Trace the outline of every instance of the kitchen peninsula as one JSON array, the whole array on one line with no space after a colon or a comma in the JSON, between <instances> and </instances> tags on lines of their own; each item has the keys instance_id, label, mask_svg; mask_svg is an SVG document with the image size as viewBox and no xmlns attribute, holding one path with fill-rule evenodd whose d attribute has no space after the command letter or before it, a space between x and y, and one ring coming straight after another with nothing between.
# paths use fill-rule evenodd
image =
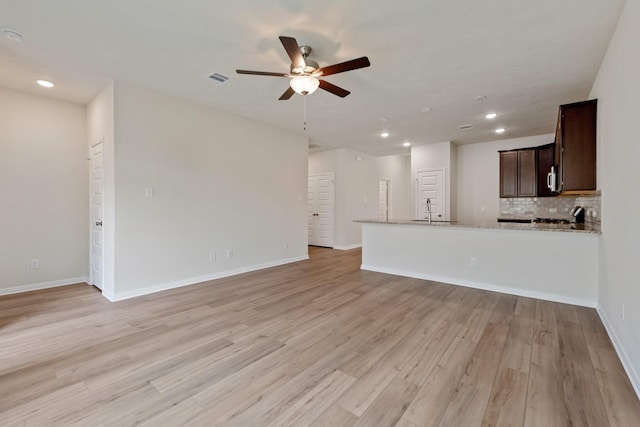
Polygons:
<instances>
[{"instance_id":1,"label":"kitchen peninsula","mask_svg":"<svg viewBox=\"0 0 640 427\"><path fill-rule=\"evenodd\" d=\"M598 229L580 225L573 229L571 225L501 223L491 222L472 224L402 220L394 221L361 220L355 222L362 223L362 269L512 294L591 307L595 307L598 291L598 251L600 236Z\"/></svg>"}]
</instances>

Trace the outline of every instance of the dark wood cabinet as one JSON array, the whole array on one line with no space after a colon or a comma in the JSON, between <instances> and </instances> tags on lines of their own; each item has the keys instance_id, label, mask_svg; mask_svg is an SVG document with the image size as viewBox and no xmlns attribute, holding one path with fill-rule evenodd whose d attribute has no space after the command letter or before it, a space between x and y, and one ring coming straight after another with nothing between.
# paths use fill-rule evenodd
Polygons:
<instances>
[{"instance_id":1,"label":"dark wood cabinet","mask_svg":"<svg viewBox=\"0 0 640 427\"><path fill-rule=\"evenodd\" d=\"M500 197L535 197L537 194L537 162L535 149L521 149L523 150L500 151Z\"/></svg>"},{"instance_id":2,"label":"dark wood cabinet","mask_svg":"<svg viewBox=\"0 0 640 427\"><path fill-rule=\"evenodd\" d=\"M547 174L551 171L551 167L554 166L554 155L555 143L541 146L507 151L500 151L500 198L515 197L529 197L552 196L555 194L547 187Z\"/></svg>"},{"instance_id":3,"label":"dark wood cabinet","mask_svg":"<svg viewBox=\"0 0 640 427\"><path fill-rule=\"evenodd\" d=\"M518 157L518 197L535 197L537 194L536 187L537 189L537 179L536 181L537 173L536 150L531 149L517 151Z\"/></svg>"},{"instance_id":4,"label":"dark wood cabinet","mask_svg":"<svg viewBox=\"0 0 640 427\"><path fill-rule=\"evenodd\" d=\"M551 171L551 167L554 166L554 156L555 144L552 143L542 146L536 148L537 164L537 197L543 197L554 196L555 194L547 185L547 176Z\"/></svg>"},{"instance_id":5,"label":"dark wood cabinet","mask_svg":"<svg viewBox=\"0 0 640 427\"><path fill-rule=\"evenodd\" d=\"M556 131L555 154L558 182L558 190L562 192L592 190L596 190L596 135L597 99L577 103L562 105L559 108L558 121Z\"/></svg>"},{"instance_id":6,"label":"dark wood cabinet","mask_svg":"<svg viewBox=\"0 0 640 427\"><path fill-rule=\"evenodd\" d=\"M507 151L505 152L500 152L500 198L511 197L518 197L518 160L517 151Z\"/></svg>"}]
</instances>

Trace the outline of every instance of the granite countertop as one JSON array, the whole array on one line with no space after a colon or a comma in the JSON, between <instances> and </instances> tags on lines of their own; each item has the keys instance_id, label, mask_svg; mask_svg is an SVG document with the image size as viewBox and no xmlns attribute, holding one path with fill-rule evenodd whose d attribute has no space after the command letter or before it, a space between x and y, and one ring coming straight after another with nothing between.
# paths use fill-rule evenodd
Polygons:
<instances>
[{"instance_id":1,"label":"granite countertop","mask_svg":"<svg viewBox=\"0 0 640 427\"><path fill-rule=\"evenodd\" d=\"M425 220L408 220L404 219L384 221L374 219L364 220L357 220L353 222L368 224L385 224L408 225L435 227L467 228L484 229L509 230L532 231L557 232L582 233L593 234L601 234L600 229L588 224L558 224L536 223L514 223L491 221L481 221L474 223L457 222L457 221L448 222L444 221L434 221L430 224Z\"/></svg>"}]
</instances>

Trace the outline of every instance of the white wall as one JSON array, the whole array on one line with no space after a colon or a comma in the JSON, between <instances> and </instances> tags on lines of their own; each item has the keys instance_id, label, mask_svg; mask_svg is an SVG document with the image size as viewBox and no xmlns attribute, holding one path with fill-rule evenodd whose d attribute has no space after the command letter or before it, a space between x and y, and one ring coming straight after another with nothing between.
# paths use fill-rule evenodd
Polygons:
<instances>
[{"instance_id":1,"label":"white wall","mask_svg":"<svg viewBox=\"0 0 640 427\"><path fill-rule=\"evenodd\" d=\"M346 187L345 198L345 231L344 240L335 246L338 248L349 248L361 245L362 239L361 225L353 221L359 219L377 217L378 207L378 181L374 168L374 156L345 147L340 158L342 169L341 175L345 179L339 184Z\"/></svg>"},{"instance_id":2,"label":"white wall","mask_svg":"<svg viewBox=\"0 0 640 427\"><path fill-rule=\"evenodd\" d=\"M115 297L120 298L189 283L230 273L307 258L306 206L307 194L307 142L306 137L149 90L115 82ZM153 188L153 198L145 198L146 188ZM216 252L216 261L210 261L210 252ZM233 250L233 256L227 259L226 250Z\"/></svg>"},{"instance_id":3,"label":"white wall","mask_svg":"<svg viewBox=\"0 0 640 427\"><path fill-rule=\"evenodd\" d=\"M376 157L366 153L347 148L342 148L323 152L311 153L308 160L310 174L335 172L335 249L347 249L361 245L361 225L353 220L378 218L378 186L380 177L391 179L391 215L396 218L404 218L406 214L407 183L409 172L409 160L407 156L399 155Z\"/></svg>"},{"instance_id":4,"label":"white wall","mask_svg":"<svg viewBox=\"0 0 640 427\"><path fill-rule=\"evenodd\" d=\"M444 169L445 181L445 220L453 220L457 219L456 204L452 204L452 194L457 194L457 191L452 191L456 184L456 177L451 173L458 168L454 163L456 159L456 145L450 142L441 142L441 143L413 146L411 148L411 188L410 186L412 204L410 213L412 218L415 218L416 212L416 199L417 193L416 180L418 171L428 169Z\"/></svg>"},{"instance_id":5,"label":"white wall","mask_svg":"<svg viewBox=\"0 0 640 427\"><path fill-rule=\"evenodd\" d=\"M606 325L640 397L640 290L637 265L640 252L640 226L635 215L640 211L640 199L638 195L640 147L639 133L637 123L640 116L640 57L637 53L640 36L640 1L627 1L626 5L589 97L598 99L598 147L597 158L599 187L602 191L602 212L605 219L602 225L602 241L600 253L600 279L599 308ZM624 319L621 313L624 304Z\"/></svg>"},{"instance_id":6,"label":"white wall","mask_svg":"<svg viewBox=\"0 0 640 427\"><path fill-rule=\"evenodd\" d=\"M85 110L83 106L0 88L0 237L0 294L76 282L85 280L88 272L88 167L86 145ZM39 269L30 269L30 259L39 259Z\"/></svg>"},{"instance_id":7,"label":"white wall","mask_svg":"<svg viewBox=\"0 0 640 427\"><path fill-rule=\"evenodd\" d=\"M103 196L104 200L103 209L103 285L102 290L105 295L113 297L115 290L115 182L114 173L115 149L114 84L110 83L91 101L87 107L86 121L87 125L87 146L91 147L99 142L103 142ZM88 147L86 152L90 152Z\"/></svg>"},{"instance_id":8,"label":"white wall","mask_svg":"<svg viewBox=\"0 0 640 427\"><path fill-rule=\"evenodd\" d=\"M538 136L503 140L476 144L461 145L457 146L457 206L458 220L467 223L480 223L484 221L495 221L499 214L499 150L507 150L537 146L552 143L555 137L552 133Z\"/></svg>"}]
</instances>

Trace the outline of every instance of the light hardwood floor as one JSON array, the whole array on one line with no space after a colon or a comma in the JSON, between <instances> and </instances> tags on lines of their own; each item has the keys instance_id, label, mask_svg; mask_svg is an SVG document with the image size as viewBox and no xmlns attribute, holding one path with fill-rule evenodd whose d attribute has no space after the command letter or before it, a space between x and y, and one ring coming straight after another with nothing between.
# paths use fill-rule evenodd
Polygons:
<instances>
[{"instance_id":1,"label":"light hardwood floor","mask_svg":"<svg viewBox=\"0 0 640 427\"><path fill-rule=\"evenodd\" d=\"M640 426L640 406L595 310L359 270L360 250L338 251L310 247L311 260L115 303L109 303L93 288L82 284L0 298L0 426L181 426L403 426Z\"/></svg>"}]
</instances>

